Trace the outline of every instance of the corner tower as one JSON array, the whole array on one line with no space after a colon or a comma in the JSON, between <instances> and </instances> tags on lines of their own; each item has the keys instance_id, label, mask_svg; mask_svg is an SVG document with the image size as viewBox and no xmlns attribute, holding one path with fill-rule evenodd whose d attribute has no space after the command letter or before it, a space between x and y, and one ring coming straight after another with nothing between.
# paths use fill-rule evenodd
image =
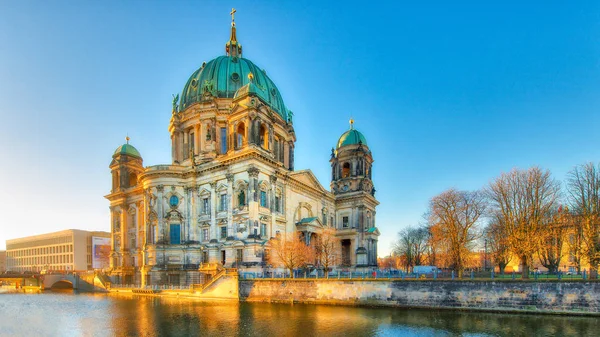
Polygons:
<instances>
[{"instance_id":1,"label":"corner tower","mask_svg":"<svg viewBox=\"0 0 600 337\"><path fill-rule=\"evenodd\" d=\"M112 157L112 160L109 166L112 176L112 193L114 193L137 186L138 182L138 177L144 172L143 160L138 150L129 143L130 138L126 136L126 143L118 147L115 151Z\"/></svg>"},{"instance_id":2,"label":"corner tower","mask_svg":"<svg viewBox=\"0 0 600 337\"><path fill-rule=\"evenodd\" d=\"M375 226L375 208L380 203L374 198L375 190L372 180L372 172L373 158L366 139L363 134L354 128L354 121L350 119L350 129L341 135L336 146L332 151L330 162L332 167L331 190L335 196L336 210L336 225L342 246L342 264L347 266L366 267L375 267L377 263L377 245L379 232Z\"/></svg>"},{"instance_id":3,"label":"corner tower","mask_svg":"<svg viewBox=\"0 0 600 337\"><path fill-rule=\"evenodd\" d=\"M374 196L375 189L371 180L371 171L373 162L373 158L371 152L368 147L366 139L363 134L354 128L354 121L350 120L350 129L341 135L339 139L335 151L333 148L330 161L332 169L331 189L334 194L339 195L362 191Z\"/></svg>"}]
</instances>

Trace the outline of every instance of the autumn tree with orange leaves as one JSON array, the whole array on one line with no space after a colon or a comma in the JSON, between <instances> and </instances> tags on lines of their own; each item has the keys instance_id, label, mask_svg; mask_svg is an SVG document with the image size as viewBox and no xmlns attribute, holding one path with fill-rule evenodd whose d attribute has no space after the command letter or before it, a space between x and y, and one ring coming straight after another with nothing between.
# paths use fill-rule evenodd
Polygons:
<instances>
[{"instance_id":1,"label":"autumn tree with orange leaves","mask_svg":"<svg viewBox=\"0 0 600 337\"><path fill-rule=\"evenodd\" d=\"M450 265L457 273L458 277L462 277L463 271L470 263L472 249L480 235L480 233L477 227L480 219L486 211L487 203L483 194L478 191L459 191L455 189L449 189L436 196L431 199L428 213L429 217L429 221L433 228L445 242L447 249L446 253L449 259Z\"/></svg>"},{"instance_id":2,"label":"autumn tree with orange leaves","mask_svg":"<svg viewBox=\"0 0 600 337\"><path fill-rule=\"evenodd\" d=\"M304 243L297 234L289 234L285 235L282 235L269 241L269 246L268 263L276 267L282 267L289 270L291 277L294 278L293 269L304 267L304 266L314 260L313 249Z\"/></svg>"},{"instance_id":3,"label":"autumn tree with orange leaves","mask_svg":"<svg viewBox=\"0 0 600 337\"><path fill-rule=\"evenodd\" d=\"M540 249L541 236L546 225L548 216L551 212L556 207L560 191L560 184L552 178L550 172L536 167L525 170L514 169L508 173L504 173L491 182L486 192L492 206L491 214L506 236L506 242L512 253L520 260L523 279L529 277L529 266L532 262L533 257Z\"/></svg>"},{"instance_id":4,"label":"autumn tree with orange leaves","mask_svg":"<svg viewBox=\"0 0 600 337\"><path fill-rule=\"evenodd\" d=\"M340 261L341 261L341 248L340 239L335 235L336 231L334 228L324 228L317 237L314 246L317 261L324 269L326 277L329 278L329 269Z\"/></svg>"}]
</instances>

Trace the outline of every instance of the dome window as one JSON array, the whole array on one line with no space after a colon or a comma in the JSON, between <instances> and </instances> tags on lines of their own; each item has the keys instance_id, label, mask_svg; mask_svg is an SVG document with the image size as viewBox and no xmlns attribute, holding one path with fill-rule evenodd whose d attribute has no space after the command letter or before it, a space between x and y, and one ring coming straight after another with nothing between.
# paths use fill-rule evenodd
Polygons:
<instances>
[{"instance_id":1,"label":"dome window","mask_svg":"<svg viewBox=\"0 0 600 337\"><path fill-rule=\"evenodd\" d=\"M277 94L276 90L273 88L271 90L271 95L275 97Z\"/></svg>"},{"instance_id":2,"label":"dome window","mask_svg":"<svg viewBox=\"0 0 600 337\"><path fill-rule=\"evenodd\" d=\"M231 79L236 82L239 81L240 77L239 74L234 72L233 74L232 72Z\"/></svg>"},{"instance_id":3,"label":"dome window","mask_svg":"<svg viewBox=\"0 0 600 337\"><path fill-rule=\"evenodd\" d=\"M191 86L195 88L197 87L198 83L199 82L195 79L194 78L191 82Z\"/></svg>"}]
</instances>

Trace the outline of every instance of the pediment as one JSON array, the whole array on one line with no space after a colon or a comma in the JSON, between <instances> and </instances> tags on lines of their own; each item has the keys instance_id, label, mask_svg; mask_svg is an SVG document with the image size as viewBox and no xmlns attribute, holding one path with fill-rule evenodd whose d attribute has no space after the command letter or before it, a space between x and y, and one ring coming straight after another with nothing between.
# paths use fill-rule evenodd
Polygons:
<instances>
[{"instance_id":1,"label":"pediment","mask_svg":"<svg viewBox=\"0 0 600 337\"><path fill-rule=\"evenodd\" d=\"M313 188L323 192L328 192L325 189L318 180L311 170L307 169L308 170L303 170L290 173L290 177L291 177L300 182Z\"/></svg>"}]
</instances>

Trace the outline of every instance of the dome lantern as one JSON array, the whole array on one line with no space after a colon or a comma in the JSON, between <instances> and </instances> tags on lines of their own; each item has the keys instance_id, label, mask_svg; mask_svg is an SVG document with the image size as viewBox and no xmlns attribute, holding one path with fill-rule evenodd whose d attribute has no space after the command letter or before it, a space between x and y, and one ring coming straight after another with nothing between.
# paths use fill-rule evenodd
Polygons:
<instances>
[{"instance_id":1,"label":"dome lantern","mask_svg":"<svg viewBox=\"0 0 600 337\"><path fill-rule=\"evenodd\" d=\"M232 8L232 10L230 14L232 18L231 27L231 32L230 39L226 44L226 55L232 57L241 57L242 55L242 48L241 44L238 43L236 33L236 28L235 24L234 15L236 12L235 8Z\"/></svg>"}]
</instances>

